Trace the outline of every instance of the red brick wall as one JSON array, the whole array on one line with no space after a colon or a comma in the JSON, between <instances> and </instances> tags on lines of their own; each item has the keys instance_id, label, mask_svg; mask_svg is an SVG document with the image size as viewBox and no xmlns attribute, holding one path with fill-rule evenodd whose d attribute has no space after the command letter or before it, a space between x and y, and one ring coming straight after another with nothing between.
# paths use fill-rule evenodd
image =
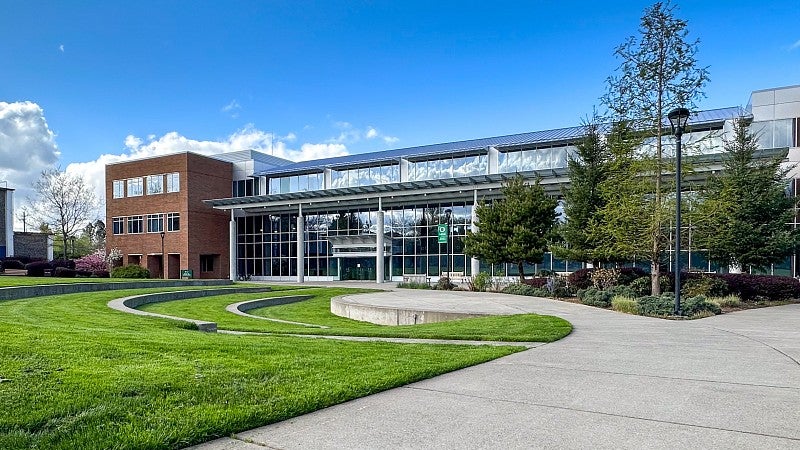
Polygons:
<instances>
[{"instance_id":1,"label":"red brick wall","mask_svg":"<svg viewBox=\"0 0 800 450\"><path fill-rule=\"evenodd\" d=\"M166 254L180 254L180 269L192 269L196 278L200 276L200 254L216 254L221 255L213 273L203 273L202 277L215 278L228 278L228 214L213 209L205 205L201 200L231 196L232 164L191 153L177 154L106 165L106 221L108 229L107 249L118 248L123 254L126 263L130 254L142 254L141 265L147 267L148 254L161 255L161 238L159 233L147 233L147 214L180 212L180 231L174 232L165 231L164 250ZM180 173L180 192L166 193L166 181L163 194L147 195L146 175ZM143 196L113 199L113 181L144 177ZM127 234L127 225L124 234L113 236L113 218L142 214L144 232L140 234ZM172 276L177 273L173 266L177 256L166 258L166 272ZM159 276L158 269L154 270L151 263L151 276ZM164 230L168 225L164 217Z\"/></svg>"}]
</instances>

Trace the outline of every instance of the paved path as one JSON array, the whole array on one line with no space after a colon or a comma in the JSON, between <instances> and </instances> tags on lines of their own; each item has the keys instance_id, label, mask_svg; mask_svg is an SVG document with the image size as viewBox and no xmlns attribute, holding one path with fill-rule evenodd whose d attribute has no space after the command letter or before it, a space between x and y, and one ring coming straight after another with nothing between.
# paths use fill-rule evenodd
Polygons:
<instances>
[{"instance_id":1,"label":"paved path","mask_svg":"<svg viewBox=\"0 0 800 450\"><path fill-rule=\"evenodd\" d=\"M626 315L559 301L493 294L405 291L399 290L361 296L361 300L385 306L411 301L416 307L481 312L533 312L560 316L574 324L574 332L564 339L477 366L349 402L200 446L204 449L261 449L500 448L800 448L800 304L741 312L693 321L671 321Z\"/></svg>"}]
</instances>

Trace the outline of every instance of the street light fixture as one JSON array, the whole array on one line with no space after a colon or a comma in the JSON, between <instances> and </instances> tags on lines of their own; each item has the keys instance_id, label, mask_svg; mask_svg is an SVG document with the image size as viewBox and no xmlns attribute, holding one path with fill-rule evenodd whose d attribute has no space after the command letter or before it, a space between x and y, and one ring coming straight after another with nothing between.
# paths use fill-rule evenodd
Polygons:
<instances>
[{"instance_id":1,"label":"street light fixture","mask_svg":"<svg viewBox=\"0 0 800 450\"><path fill-rule=\"evenodd\" d=\"M162 259L161 264L162 278L165 279L167 278L165 268L166 256L164 253L164 244L165 232L161 230L160 234L161 240L161 253Z\"/></svg>"},{"instance_id":2,"label":"street light fixture","mask_svg":"<svg viewBox=\"0 0 800 450\"><path fill-rule=\"evenodd\" d=\"M681 272L681 261L680 257L681 239L681 177L682 135L688 122L690 113L688 109L684 108L676 108L668 113L668 118L670 122L673 133L676 139L676 214L675 237L675 264L674 268L675 280L675 301L673 314L677 316L681 315L681 286L680 282Z\"/></svg>"}]
</instances>

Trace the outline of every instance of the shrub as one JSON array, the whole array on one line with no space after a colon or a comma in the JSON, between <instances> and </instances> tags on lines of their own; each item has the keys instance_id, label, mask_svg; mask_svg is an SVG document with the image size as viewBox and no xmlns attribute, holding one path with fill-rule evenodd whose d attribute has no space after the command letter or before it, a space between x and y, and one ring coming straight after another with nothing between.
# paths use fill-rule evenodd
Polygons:
<instances>
[{"instance_id":1,"label":"shrub","mask_svg":"<svg viewBox=\"0 0 800 450\"><path fill-rule=\"evenodd\" d=\"M3 260L2 265L4 269L16 269L18 270L25 269L25 265L19 260L13 259Z\"/></svg>"},{"instance_id":2,"label":"shrub","mask_svg":"<svg viewBox=\"0 0 800 450\"><path fill-rule=\"evenodd\" d=\"M526 285L536 288L541 288L545 287L548 281L548 277L532 277L534 278L529 278L524 280L523 283Z\"/></svg>"},{"instance_id":3,"label":"shrub","mask_svg":"<svg viewBox=\"0 0 800 450\"><path fill-rule=\"evenodd\" d=\"M547 298L552 297L557 295L554 290L552 293L549 289L545 288L533 288L533 289L529 294L525 294L531 296Z\"/></svg>"},{"instance_id":4,"label":"shrub","mask_svg":"<svg viewBox=\"0 0 800 450\"><path fill-rule=\"evenodd\" d=\"M570 274L567 278L568 284L578 290L586 289L593 286L591 274L594 269L581 269Z\"/></svg>"},{"instance_id":5,"label":"shrub","mask_svg":"<svg viewBox=\"0 0 800 450\"><path fill-rule=\"evenodd\" d=\"M83 270L76 270L76 277L91 277L93 273L89 271Z\"/></svg>"},{"instance_id":6,"label":"shrub","mask_svg":"<svg viewBox=\"0 0 800 450\"><path fill-rule=\"evenodd\" d=\"M611 292L591 287L584 290L579 290L577 295L583 305L606 308L610 306L613 295Z\"/></svg>"},{"instance_id":7,"label":"shrub","mask_svg":"<svg viewBox=\"0 0 800 450\"><path fill-rule=\"evenodd\" d=\"M431 289L431 286L427 283L419 282L415 282L411 281L413 282L399 282L397 285L398 288L411 289Z\"/></svg>"},{"instance_id":8,"label":"shrub","mask_svg":"<svg viewBox=\"0 0 800 450\"><path fill-rule=\"evenodd\" d=\"M619 272L615 269L605 269L601 268L594 271L589 275L591 279L594 287L598 289L607 289L616 285L619 284Z\"/></svg>"},{"instance_id":9,"label":"shrub","mask_svg":"<svg viewBox=\"0 0 800 450\"><path fill-rule=\"evenodd\" d=\"M644 276L636 279L628 285L634 292L636 297L644 296L648 296L652 294L652 289L651 278L648 276Z\"/></svg>"},{"instance_id":10,"label":"shrub","mask_svg":"<svg viewBox=\"0 0 800 450\"><path fill-rule=\"evenodd\" d=\"M715 315L718 314L722 314L719 305L709 301L703 296L696 296L687 299L681 303L681 307L683 315L693 317L700 314L711 313Z\"/></svg>"},{"instance_id":11,"label":"shrub","mask_svg":"<svg viewBox=\"0 0 800 450\"><path fill-rule=\"evenodd\" d=\"M706 276L702 276L698 278L689 278L684 282L682 283L681 290L682 295L688 297L705 296L703 297L722 296L727 294L728 287L725 281L717 277Z\"/></svg>"},{"instance_id":12,"label":"shrub","mask_svg":"<svg viewBox=\"0 0 800 450\"><path fill-rule=\"evenodd\" d=\"M501 290L502 293L518 295L537 296L537 288L532 287L528 285L524 284L515 283L508 286ZM546 297L549 294L545 294Z\"/></svg>"},{"instance_id":13,"label":"shrub","mask_svg":"<svg viewBox=\"0 0 800 450\"><path fill-rule=\"evenodd\" d=\"M712 297L707 300L716 304L721 307L737 308L741 306L741 300L738 296L734 295L729 295L722 297Z\"/></svg>"},{"instance_id":14,"label":"shrub","mask_svg":"<svg viewBox=\"0 0 800 450\"><path fill-rule=\"evenodd\" d=\"M111 274L111 277L116 278L149 278L150 274L147 269L138 265L132 264L124 266L115 268L114 269Z\"/></svg>"},{"instance_id":15,"label":"shrub","mask_svg":"<svg viewBox=\"0 0 800 450\"><path fill-rule=\"evenodd\" d=\"M489 273L485 272L481 272L476 275L468 279L468 286L471 291L484 292L491 286L491 277Z\"/></svg>"},{"instance_id":16,"label":"shrub","mask_svg":"<svg viewBox=\"0 0 800 450\"><path fill-rule=\"evenodd\" d=\"M75 265L75 261L70 259L55 259L50 262L50 266L53 270L59 267L62 267L70 269L75 270L76 266Z\"/></svg>"},{"instance_id":17,"label":"shrub","mask_svg":"<svg viewBox=\"0 0 800 450\"><path fill-rule=\"evenodd\" d=\"M53 276L58 277L70 278L74 278L76 276L76 272L75 270L64 267L56 267L53 273Z\"/></svg>"},{"instance_id":18,"label":"shrub","mask_svg":"<svg viewBox=\"0 0 800 450\"><path fill-rule=\"evenodd\" d=\"M765 275L735 274L716 275L726 282L728 287L728 293L738 295L742 301L752 301L763 299L774 301L786 300L800 298L800 282L794 278L788 277Z\"/></svg>"},{"instance_id":19,"label":"shrub","mask_svg":"<svg viewBox=\"0 0 800 450\"><path fill-rule=\"evenodd\" d=\"M440 277L433 289L438 290L452 290L456 288L457 286L453 283L451 282L450 278L445 276L446 277Z\"/></svg>"},{"instance_id":20,"label":"shrub","mask_svg":"<svg viewBox=\"0 0 800 450\"><path fill-rule=\"evenodd\" d=\"M668 293L657 296L649 296L639 297L636 301L640 315L662 317L672 315L674 310L674 296Z\"/></svg>"},{"instance_id":21,"label":"shrub","mask_svg":"<svg viewBox=\"0 0 800 450\"><path fill-rule=\"evenodd\" d=\"M38 262L33 262L26 265L25 268L27 271L27 276L36 277L41 277L45 276L45 272L51 269L50 263L45 261L40 261Z\"/></svg>"},{"instance_id":22,"label":"shrub","mask_svg":"<svg viewBox=\"0 0 800 450\"><path fill-rule=\"evenodd\" d=\"M96 271L91 274L92 277L101 278L107 278L111 277L109 271L105 270L99 270L101 271Z\"/></svg>"},{"instance_id":23,"label":"shrub","mask_svg":"<svg viewBox=\"0 0 800 450\"><path fill-rule=\"evenodd\" d=\"M85 256L75 261L75 269L80 270L91 272L103 270L108 270L108 261L106 257L105 250L98 250L93 253Z\"/></svg>"},{"instance_id":24,"label":"shrub","mask_svg":"<svg viewBox=\"0 0 800 450\"><path fill-rule=\"evenodd\" d=\"M629 314L638 315L639 313L638 305L636 299L631 297L617 295L612 298L611 302L611 306L614 311L622 312Z\"/></svg>"},{"instance_id":25,"label":"shrub","mask_svg":"<svg viewBox=\"0 0 800 450\"><path fill-rule=\"evenodd\" d=\"M625 285L629 285L636 280L642 277L649 277L648 273L642 269L637 267L624 267L619 270L618 284Z\"/></svg>"}]
</instances>

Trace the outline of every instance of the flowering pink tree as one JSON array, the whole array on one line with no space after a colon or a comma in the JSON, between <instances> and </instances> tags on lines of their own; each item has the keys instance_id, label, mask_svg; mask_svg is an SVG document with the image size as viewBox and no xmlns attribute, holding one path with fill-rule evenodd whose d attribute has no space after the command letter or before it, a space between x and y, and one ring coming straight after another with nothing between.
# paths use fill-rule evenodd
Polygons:
<instances>
[{"instance_id":1,"label":"flowering pink tree","mask_svg":"<svg viewBox=\"0 0 800 450\"><path fill-rule=\"evenodd\" d=\"M76 270L92 272L103 271L108 271L108 262L107 262L105 250L101 249L94 252L75 261L75 266Z\"/></svg>"}]
</instances>

